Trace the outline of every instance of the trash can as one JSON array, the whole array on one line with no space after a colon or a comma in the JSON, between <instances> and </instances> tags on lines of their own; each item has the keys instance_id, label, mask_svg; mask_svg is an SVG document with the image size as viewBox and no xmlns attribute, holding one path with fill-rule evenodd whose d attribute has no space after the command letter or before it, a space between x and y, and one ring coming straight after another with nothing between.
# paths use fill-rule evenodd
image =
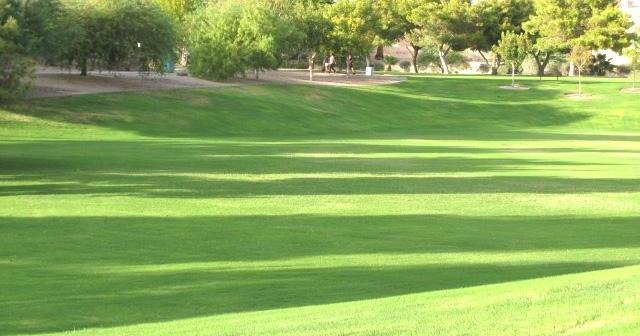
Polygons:
<instances>
[{"instance_id":1,"label":"trash can","mask_svg":"<svg viewBox=\"0 0 640 336\"><path fill-rule=\"evenodd\" d=\"M367 66L366 68L365 75L368 76L373 76L374 71L374 67L372 66Z\"/></svg>"},{"instance_id":2,"label":"trash can","mask_svg":"<svg viewBox=\"0 0 640 336\"><path fill-rule=\"evenodd\" d=\"M168 73L173 73L175 70L175 64L174 60L170 59L166 59L164 64L165 72Z\"/></svg>"}]
</instances>

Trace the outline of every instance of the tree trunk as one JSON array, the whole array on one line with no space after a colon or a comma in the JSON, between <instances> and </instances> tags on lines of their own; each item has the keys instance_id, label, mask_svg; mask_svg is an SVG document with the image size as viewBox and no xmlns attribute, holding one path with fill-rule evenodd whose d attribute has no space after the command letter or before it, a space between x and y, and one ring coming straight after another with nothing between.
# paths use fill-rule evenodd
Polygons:
<instances>
[{"instance_id":1,"label":"tree trunk","mask_svg":"<svg viewBox=\"0 0 640 336\"><path fill-rule=\"evenodd\" d=\"M515 87L515 63L512 62L512 87Z\"/></svg>"},{"instance_id":2,"label":"tree trunk","mask_svg":"<svg viewBox=\"0 0 640 336\"><path fill-rule=\"evenodd\" d=\"M637 88L636 87L636 70L633 70L633 89Z\"/></svg>"},{"instance_id":3,"label":"tree trunk","mask_svg":"<svg viewBox=\"0 0 640 336\"><path fill-rule=\"evenodd\" d=\"M478 52L481 56L488 67L492 68L491 62L489 60L481 50L478 50Z\"/></svg>"},{"instance_id":4,"label":"tree trunk","mask_svg":"<svg viewBox=\"0 0 640 336\"><path fill-rule=\"evenodd\" d=\"M259 70L257 69L253 70L255 71L255 80L259 80Z\"/></svg>"},{"instance_id":5,"label":"tree trunk","mask_svg":"<svg viewBox=\"0 0 640 336\"><path fill-rule=\"evenodd\" d=\"M314 52L309 58L308 60L309 66L309 80L312 81L313 81L314 73L315 53Z\"/></svg>"},{"instance_id":6,"label":"tree trunk","mask_svg":"<svg viewBox=\"0 0 640 336\"><path fill-rule=\"evenodd\" d=\"M88 59L84 58L80 61L81 76L87 76L88 74L87 64L87 60Z\"/></svg>"},{"instance_id":7,"label":"tree trunk","mask_svg":"<svg viewBox=\"0 0 640 336\"><path fill-rule=\"evenodd\" d=\"M581 67L578 67L578 79L579 87L578 96L581 97L582 95L582 91L581 74Z\"/></svg>"},{"instance_id":8,"label":"tree trunk","mask_svg":"<svg viewBox=\"0 0 640 336\"><path fill-rule=\"evenodd\" d=\"M412 65L415 73L417 74L419 73L417 65L417 59L419 52L421 48L413 45L411 45L412 51L411 49L412 59Z\"/></svg>"},{"instance_id":9,"label":"tree trunk","mask_svg":"<svg viewBox=\"0 0 640 336\"><path fill-rule=\"evenodd\" d=\"M494 52L493 55L493 63L491 66L491 74L494 75L498 75L498 71L500 63L501 60L499 55L498 54Z\"/></svg>"},{"instance_id":10,"label":"tree trunk","mask_svg":"<svg viewBox=\"0 0 640 336\"><path fill-rule=\"evenodd\" d=\"M440 47L439 50L439 55L441 66L441 70L442 74L449 74L449 69L445 58L449 50L442 47Z\"/></svg>"},{"instance_id":11,"label":"tree trunk","mask_svg":"<svg viewBox=\"0 0 640 336\"><path fill-rule=\"evenodd\" d=\"M382 45L378 45L376 49L376 53L374 59L379 60L385 59L384 58L384 46Z\"/></svg>"},{"instance_id":12,"label":"tree trunk","mask_svg":"<svg viewBox=\"0 0 640 336\"><path fill-rule=\"evenodd\" d=\"M572 77L575 76L575 64L572 62L570 62L569 67L569 71L568 75Z\"/></svg>"},{"instance_id":13,"label":"tree trunk","mask_svg":"<svg viewBox=\"0 0 640 336\"><path fill-rule=\"evenodd\" d=\"M545 54L544 58L540 57L542 56L542 52L534 52L536 53L532 53L536 62L537 68L537 74L539 77L543 77L545 73L545 70L549 62L551 57L551 53L545 53Z\"/></svg>"}]
</instances>

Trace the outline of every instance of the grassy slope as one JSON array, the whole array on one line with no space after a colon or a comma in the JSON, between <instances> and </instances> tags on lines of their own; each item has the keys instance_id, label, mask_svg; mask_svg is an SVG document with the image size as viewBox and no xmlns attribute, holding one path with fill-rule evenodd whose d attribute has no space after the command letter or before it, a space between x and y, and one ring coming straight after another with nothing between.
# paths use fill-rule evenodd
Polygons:
<instances>
[{"instance_id":1,"label":"grassy slope","mask_svg":"<svg viewBox=\"0 0 640 336\"><path fill-rule=\"evenodd\" d=\"M116 94L41 100L0 110L0 334L45 333L88 328L86 334L288 334L292 335L357 334L529 334L588 333L637 334L640 326L640 188L640 100L617 92L624 84L614 80L595 80L586 87L595 95L591 101L564 100L561 93L573 89L571 81L530 81L528 93L497 90L499 80L488 78L416 78L399 85L358 89L293 86L261 86L212 90Z\"/></svg>"}]
</instances>

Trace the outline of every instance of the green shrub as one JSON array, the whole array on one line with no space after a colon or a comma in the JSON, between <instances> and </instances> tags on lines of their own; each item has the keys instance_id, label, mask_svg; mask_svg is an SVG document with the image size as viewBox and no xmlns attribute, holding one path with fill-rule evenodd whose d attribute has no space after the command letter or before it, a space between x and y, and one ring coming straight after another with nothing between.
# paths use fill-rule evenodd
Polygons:
<instances>
[{"instance_id":1,"label":"green shrub","mask_svg":"<svg viewBox=\"0 0 640 336\"><path fill-rule=\"evenodd\" d=\"M371 63L371 67L372 65L374 69L376 71L384 71L385 69L385 64L381 62L376 61Z\"/></svg>"},{"instance_id":2,"label":"green shrub","mask_svg":"<svg viewBox=\"0 0 640 336\"><path fill-rule=\"evenodd\" d=\"M481 73L486 74L491 72L491 68L488 64L484 63L483 63L479 65L478 70Z\"/></svg>"},{"instance_id":3,"label":"green shrub","mask_svg":"<svg viewBox=\"0 0 640 336\"><path fill-rule=\"evenodd\" d=\"M0 56L0 102L8 102L22 97L29 89L33 76L34 62L27 58L18 54L1 53Z\"/></svg>"},{"instance_id":4,"label":"green shrub","mask_svg":"<svg viewBox=\"0 0 640 336\"><path fill-rule=\"evenodd\" d=\"M67 7L70 17L69 25L74 27L75 38L69 42L70 46L62 58L71 60L85 75L90 64L99 69L118 70L136 66L142 71L149 71L164 72L167 61L175 58L175 54L177 42L177 32L173 20L156 5L147 1L114 0L107 2L91 1L73 3Z\"/></svg>"},{"instance_id":5,"label":"green shrub","mask_svg":"<svg viewBox=\"0 0 640 336\"><path fill-rule=\"evenodd\" d=\"M598 54L593 56L591 62L588 66L590 70L591 75L598 76L605 76L614 70L614 66L611 62L612 59L608 57L604 54Z\"/></svg>"},{"instance_id":6,"label":"green shrub","mask_svg":"<svg viewBox=\"0 0 640 336\"><path fill-rule=\"evenodd\" d=\"M407 60L399 62L399 66L406 72L410 72L411 70L411 65L412 65L410 61L405 61Z\"/></svg>"},{"instance_id":7,"label":"green shrub","mask_svg":"<svg viewBox=\"0 0 640 336\"><path fill-rule=\"evenodd\" d=\"M386 66L386 70L389 71L393 70L391 68L392 66L397 64L399 60L395 57L390 55L388 55L384 57L383 61Z\"/></svg>"},{"instance_id":8,"label":"green shrub","mask_svg":"<svg viewBox=\"0 0 640 336\"><path fill-rule=\"evenodd\" d=\"M434 48L424 48L418 57L417 62L419 68L425 70L432 71L436 69L441 72L442 68L438 50ZM448 66L452 69L465 69L469 67L468 59L466 57L462 52L450 51L445 57Z\"/></svg>"},{"instance_id":9,"label":"green shrub","mask_svg":"<svg viewBox=\"0 0 640 336\"><path fill-rule=\"evenodd\" d=\"M615 73L620 76L626 76L632 73L632 67L628 65L618 65L616 66L615 67Z\"/></svg>"},{"instance_id":10,"label":"green shrub","mask_svg":"<svg viewBox=\"0 0 640 336\"><path fill-rule=\"evenodd\" d=\"M249 70L254 70L257 76L261 70L277 69L282 62L283 46L295 39L290 32L295 31L288 22L281 18L267 6L259 2L239 2L227 1L222 3L213 2L197 13L191 19L191 36L188 42L190 54L189 67L190 72L197 76L218 80L224 80L239 74L244 74Z\"/></svg>"}]
</instances>

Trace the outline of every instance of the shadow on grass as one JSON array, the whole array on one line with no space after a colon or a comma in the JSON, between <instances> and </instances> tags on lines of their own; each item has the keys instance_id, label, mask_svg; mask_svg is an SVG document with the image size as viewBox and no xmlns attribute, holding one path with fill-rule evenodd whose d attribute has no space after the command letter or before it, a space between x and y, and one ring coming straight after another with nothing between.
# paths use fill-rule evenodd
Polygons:
<instances>
[{"instance_id":1,"label":"shadow on grass","mask_svg":"<svg viewBox=\"0 0 640 336\"><path fill-rule=\"evenodd\" d=\"M637 154L637 151L614 149L610 151L602 149L524 148L519 149L470 147L377 145L325 143L260 144L251 142L223 144L156 142L37 141L0 144L0 175L11 184L0 185L0 196L37 195L128 195L146 197L183 197L202 198L245 197L271 195L427 194L446 193L527 193L550 194L606 192L640 192L640 180L627 178L567 178L542 175L554 169L567 170L592 170L602 166L606 169L626 164L615 161L610 163L576 162L553 159L529 159L504 155L514 154L526 156L527 152L547 154L570 153L600 155L610 153ZM500 176L410 176L414 174L454 174L458 173L500 173ZM259 177L242 178L243 173ZM528 172L528 176L516 176L522 172ZM237 177L227 177L231 173Z\"/></svg>"},{"instance_id":2,"label":"shadow on grass","mask_svg":"<svg viewBox=\"0 0 640 336\"><path fill-rule=\"evenodd\" d=\"M405 294L465 287L611 268L638 263L637 258L602 260L590 262L546 261L545 252L562 251L597 248L632 248L640 246L639 218L403 216L377 216L343 217L299 215L293 216L196 217L174 218L139 217L112 218L90 217L0 218L3 228L0 244L3 271L0 280L0 334L62 331L80 328L117 326L219 314L353 301ZM518 251L541 254L531 260L487 261L469 261L455 253L509 253ZM322 256L346 257L346 265L322 264ZM454 260L434 262L442 253L453 253ZM387 255L387 262L377 265L378 258ZM354 257L366 260L352 265ZM314 258L304 261L295 260L304 257Z\"/></svg>"}]
</instances>

